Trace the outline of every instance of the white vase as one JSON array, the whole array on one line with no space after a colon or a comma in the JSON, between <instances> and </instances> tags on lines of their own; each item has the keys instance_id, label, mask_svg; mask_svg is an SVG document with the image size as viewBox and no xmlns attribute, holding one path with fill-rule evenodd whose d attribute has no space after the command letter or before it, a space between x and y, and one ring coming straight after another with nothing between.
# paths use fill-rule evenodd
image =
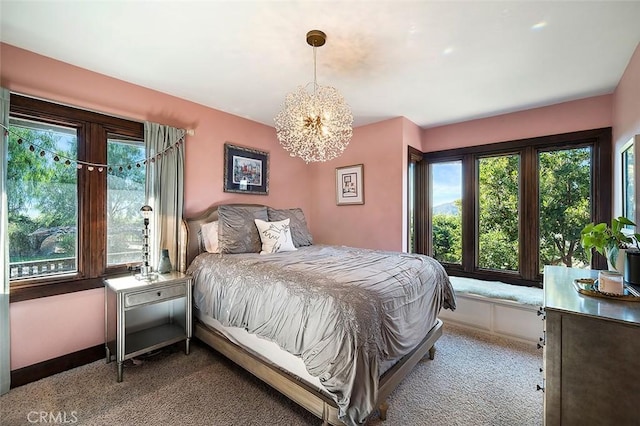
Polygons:
<instances>
[{"instance_id":1,"label":"white vase","mask_svg":"<svg viewBox=\"0 0 640 426\"><path fill-rule=\"evenodd\" d=\"M617 272L623 274L625 265L626 257L626 249L619 249L615 264L611 263L608 252L606 253L607 255L608 270Z\"/></svg>"}]
</instances>

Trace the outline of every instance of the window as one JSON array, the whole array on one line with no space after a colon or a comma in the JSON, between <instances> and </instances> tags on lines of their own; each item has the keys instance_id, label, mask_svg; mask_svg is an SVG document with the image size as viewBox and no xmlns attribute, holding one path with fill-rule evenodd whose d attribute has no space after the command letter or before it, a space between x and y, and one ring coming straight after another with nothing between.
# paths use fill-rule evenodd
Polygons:
<instances>
[{"instance_id":1,"label":"window","mask_svg":"<svg viewBox=\"0 0 640 426\"><path fill-rule=\"evenodd\" d=\"M38 277L77 272L78 201L77 196L77 174L75 168L66 164L66 158L77 158L77 145L76 129L72 128L11 118L7 167L7 190L9 233L10 280L25 277ZM55 157L46 154L54 151L59 156Z\"/></svg>"},{"instance_id":2,"label":"window","mask_svg":"<svg viewBox=\"0 0 640 426\"><path fill-rule=\"evenodd\" d=\"M586 223L609 221L611 212L611 128L607 128L422 154L412 171L414 197L410 225L415 231L414 251L430 255L443 263L449 274L528 285L541 286L543 265L587 266L586 256L579 244L580 232ZM594 255L594 267L606 267L605 259Z\"/></svg>"},{"instance_id":3,"label":"window","mask_svg":"<svg viewBox=\"0 0 640 426\"><path fill-rule=\"evenodd\" d=\"M122 165L122 171L107 174L107 265L110 266L128 263L140 263L142 259L142 240L140 207L145 205L145 169L140 160L145 158L145 150L143 145L138 141L120 140L110 136L107 142L107 163L111 165Z\"/></svg>"},{"instance_id":4,"label":"window","mask_svg":"<svg viewBox=\"0 0 640 426\"><path fill-rule=\"evenodd\" d=\"M416 162L410 161L408 165L408 196L407 200L408 204L408 222L409 226L408 233L408 252L415 252L415 231L414 227L415 221L414 215L415 209L415 184L416 178L415 174L416 168Z\"/></svg>"},{"instance_id":5,"label":"window","mask_svg":"<svg viewBox=\"0 0 640 426\"><path fill-rule=\"evenodd\" d=\"M539 231L539 272L542 272L544 265L558 265L570 267L588 267L586 254L579 243L581 229L591 221L592 203L591 191L592 187L592 146L569 149L554 149L538 153L539 211L538 227Z\"/></svg>"},{"instance_id":6,"label":"window","mask_svg":"<svg viewBox=\"0 0 640 426\"><path fill-rule=\"evenodd\" d=\"M432 185L431 198L432 237L431 244L433 257L442 262L462 264L462 256L462 161L450 161L448 162L434 163L431 167L431 181Z\"/></svg>"},{"instance_id":7,"label":"window","mask_svg":"<svg viewBox=\"0 0 640 426\"><path fill-rule=\"evenodd\" d=\"M510 154L477 159L478 179L478 259L477 268L513 271L518 271L519 267L520 213L520 156L516 154Z\"/></svg>"},{"instance_id":8,"label":"window","mask_svg":"<svg viewBox=\"0 0 640 426\"><path fill-rule=\"evenodd\" d=\"M136 167L136 163L144 161L143 124L13 94L10 99L9 154L7 166L8 182L9 260L11 287L11 300L16 301L91 288L101 287L103 275L126 271L126 263L139 262L141 256L134 251L139 246L140 226L133 221L139 218L139 207L144 204L145 166ZM94 166L90 165L124 164L123 170Z\"/></svg>"},{"instance_id":9,"label":"window","mask_svg":"<svg viewBox=\"0 0 640 426\"><path fill-rule=\"evenodd\" d=\"M634 222L635 222L635 172L634 174L635 166L634 144L631 140L622 151L622 170L623 174L622 178L623 186L623 216Z\"/></svg>"}]
</instances>

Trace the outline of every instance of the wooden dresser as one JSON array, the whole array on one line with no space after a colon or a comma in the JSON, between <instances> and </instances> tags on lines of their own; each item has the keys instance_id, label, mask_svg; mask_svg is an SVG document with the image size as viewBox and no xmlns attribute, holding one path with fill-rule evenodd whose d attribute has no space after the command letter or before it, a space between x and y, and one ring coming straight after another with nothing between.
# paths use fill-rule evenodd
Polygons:
<instances>
[{"instance_id":1,"label":"wooden dresser","mask_svg":"<svg viewBox=\"0 0 640 426\"><path fill-rule=\"evenodd\" d=\"M546 266L544 272L544 302L545 330L543 338L544 350L544 416L546 425L640 425L640 302L625 302L582 295L575 290L572 283L575 278L597 277L597 271L551 266Z\"/></svg>"}]
</instances>

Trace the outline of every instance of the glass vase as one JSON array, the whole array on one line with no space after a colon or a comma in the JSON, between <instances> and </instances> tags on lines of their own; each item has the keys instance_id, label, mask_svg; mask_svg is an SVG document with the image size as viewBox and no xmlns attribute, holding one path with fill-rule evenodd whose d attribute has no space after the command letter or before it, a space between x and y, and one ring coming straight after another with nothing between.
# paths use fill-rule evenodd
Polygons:
<instances>
[{"instance_id":1,"label":"glass vase","mask_svg":"<svg viewBox=\"0 0 640 426\"><path fill-rule=\"evenodd\" d=\"M171 262L169 257L169 253L168 249L162 249L161 252L160 258L157 270L158 273L162 274L170 272L172 268Z\"/></svg>"}]
</instances>

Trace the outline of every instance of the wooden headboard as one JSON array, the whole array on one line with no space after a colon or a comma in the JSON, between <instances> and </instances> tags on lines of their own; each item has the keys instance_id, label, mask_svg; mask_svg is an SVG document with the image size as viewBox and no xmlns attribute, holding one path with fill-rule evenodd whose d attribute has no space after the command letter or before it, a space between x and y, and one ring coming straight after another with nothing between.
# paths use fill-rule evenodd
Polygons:
<instances>
[{"instance_id":1,"label":"wooden headboard","mask_svg":"<svg viewBox=\"0 0 640 426\"><path fill-rule=\"evenodd\" d=\"M204 211L191 217L183 217L183 225L185 229L184 235L186 239L183 243L183 247L185 247L181 256L181 265L184 265L184 270L186 270L196 256L201 253L203 247L201 242L200 233L200 228L202 224L218 220L218 208L221 204L210 207ZM229 204L227 205L241 206L268 207L264 205L258 204Z\"/></svg>"}]
</instances>

